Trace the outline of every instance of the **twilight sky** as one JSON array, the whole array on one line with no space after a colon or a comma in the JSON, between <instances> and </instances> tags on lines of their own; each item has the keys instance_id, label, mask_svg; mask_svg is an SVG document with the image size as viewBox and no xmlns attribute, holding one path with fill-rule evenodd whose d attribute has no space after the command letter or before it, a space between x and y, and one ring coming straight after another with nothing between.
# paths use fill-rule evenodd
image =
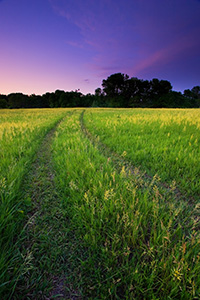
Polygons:
<instances>
[{"instance_id":1,"label":"twilight sky","mask_svg":"<svg viewBox=\"0 0 200 300\"><path fill-rule=\"evenodd\" d=\"M136 77L149 80L155 78L169 80L176 91L180 91L200 84L200 0L195 0L0 0L0 93L7 94L14 92L22 92L28 94L41 94L59 89L67 91L78 89L83 93L93 93L96 88L101 86L102 79L106 79L109 75L119 72L127 74L131 77Z\"/></svg>"}]
</instances>

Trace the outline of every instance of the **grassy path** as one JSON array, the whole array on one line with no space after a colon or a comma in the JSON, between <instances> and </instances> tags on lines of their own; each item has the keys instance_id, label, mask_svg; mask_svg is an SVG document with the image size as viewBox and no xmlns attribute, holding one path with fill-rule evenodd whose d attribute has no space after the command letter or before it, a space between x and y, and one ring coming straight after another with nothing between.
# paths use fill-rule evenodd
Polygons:
<instances>
[{"instance_id":1,"label":"grassy path","mask_svg":"<svg viewBox=\"0 0 200 300\"><path fill-rule=\"evenodd\" d=\"M12 110L0 111L0 250L0 299L8 299L20 277L26 267L26 261L19 250L21 243L21 233L24 225L27 219L27 211L30 209L31 203L30 199L22 197L23 189L22 184L24 179L30 171L32 163L44 137L58 122L62 118L66 115L67 109L63 110L58 109L53 111L48 109L31 109L23 110Z\"/></svg>"},{"instance_id":2,"label":"grassy path","mask_svg":"<svg viewBox=\"0 0 200 300\"><path fill-rule=\"evenodd\" d=\"M75 280L82 291L85 299L194 299L199 297L199 256L198 221L191 213L193 208L188 206L186 201L174 201L173 191L163 191L156 177L148 181L139 173L134 176L129 176L125 165L116 163L118 158L104 152L102 148L85 136L81 130L80 115L80 110L59 127L57 137L53 143L53 155L56 183L62 191L75 235L80 238L79 247L84 249L85 257L78 257L77 263L80 267L80 272Z\"/></svg>"},{"instance_id":3,"label":"grassy path","mask_svg":"<svg viewBox=\"0 0 200 300\"><path fill-rule=\"evenodd\" d=\"M29 215L29 219L24 229L24 239L21 251L25 261L26 261L25 272L17 286L16 291L12 299L81 299L77 296L77 292L73 291L69 284L66 284L66 280L72 275L69 273L70 267L68 264L68 258L73 239L69 236L71 235L68 224L67 210L63 209L63 203L54 183L54 173L51 161L51 143L57 128L58 124L45 137L37 154L36 159L32 166L32 171L27 178L23 188L26 192L25 197L30 199L33 204L33 208Z\"/></svg>"},{"instance_id":4,"label":"grassy path","mask_svg":"<svg viewBox=\"0 0 200 300\"><path fill-rule=\"evenodd\" d=\"M66 118L45 137L38 152L32 170L23 187L26 192L24 197L31 200L33 206L23 233L23 245L20 250L24 258L24 272L19 280L15 293L10 299L105 299L198 299L199 293L199 250L198 227L196 220L191 218L192 207L187 207L186 201L174 201L173 188L169 190L159 186L158 178L147 178L135 170L134 176L129 176L130 167L123 158L116 155L93 138L84 126L83 114L78 110Z\"/></svg>"}]
</instances>

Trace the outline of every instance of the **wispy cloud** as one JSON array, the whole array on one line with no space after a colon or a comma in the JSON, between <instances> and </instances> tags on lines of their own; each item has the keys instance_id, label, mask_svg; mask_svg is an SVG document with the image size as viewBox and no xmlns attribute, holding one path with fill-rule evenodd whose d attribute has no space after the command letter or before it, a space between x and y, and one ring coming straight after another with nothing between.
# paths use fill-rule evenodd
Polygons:
<instances>
[{"instance_id":1,"label":"wispy cloud","mask_svg":"<svg viewBox=\"0 0 200 300\"><path fill-rule=\"evenodd\" d=\"M75 25L80 30L81 40L67 41L70 46L77 47L82 49L89 46L93 49L90 59L86 64L88 68L98 76L106 76L113 72L120 72L129 73L130 76L137 76L154 69L158 70L165 65L174 63L174 67L176 67L176 62L181 56L185 57L197 49L200 51L200 43L198 37L200 33L199 11L195 8L191 9L191 0L186 0L168 1L164 2L157 0L150 1L140 0L116 0L103 0L99 1L87 0L49 0L57 14L66 18L70 23ZM193 2L198 7L199 0Z\"/></svg>"},{"instance_id":2,"label":"wispy cloud","mask_svg":"<svg viewBox=\"0 0 200 300\"><path fill-rule=\"evenodd\" d=\"M195 39L194 36L187 35L179 39L172 44L169 44L168 47L163 48L155 51L144 59L143 59L137 63L137 64L130 68L131 72L132 73L136 74L140 74L148 70L149 69L155 69L162 68L168 64L174 61L176 61L182 57L188 57L188 52L192 51L192 49L196 49L196 51L199 51L199 44L198 39ZM198 30L195 30L194 35L198 36L200 33L200 29L196 29Z\"/></svg>"}]
</instances>

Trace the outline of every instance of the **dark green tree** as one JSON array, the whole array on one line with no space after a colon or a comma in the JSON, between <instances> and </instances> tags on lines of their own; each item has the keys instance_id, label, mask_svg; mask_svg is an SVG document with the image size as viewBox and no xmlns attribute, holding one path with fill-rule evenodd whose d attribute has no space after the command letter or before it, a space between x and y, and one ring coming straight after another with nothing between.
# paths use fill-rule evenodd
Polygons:
<instances>
[{"instance_id":1,"label":"dark green tree","mask_svg":"<svg viewBox=\"0 0 200 300\"><path fill-rule=\"evenodd\" d=\"M97 88L96 90L95 88L95 96L97 96L97 97L102 95L103 92L101 88Z\"/></svg>"},{"instance_id":2,"label":"dark green tree","mask_svg":"<svg viewBox=\"0 0 200 300\"><path fill-rule=\"evenodd\" d=\"M195 96L196 99L200 99L200 86L194 86L191 91Z\"/></svg>"},{"instance_id":3,"label":"dark green tree","mask_svg":"<svg viewBox=\"0 0 200 300\"><path fill-rule=\"evenodd\" d=\"M103 90L108 97L112 97L119 96L123 94L125 88L125 84L129 77L128 75L125 75L121 73L117 73L110 76L105 80L104 79L102 83L103 89Z\"/></svg>"},{"instance_id":4,"label":"dark green tree","mask_svg":"<svg viewBox=\"0 0 200 300\"><path fill-rule=\"evenodd\" d=\"M170 82L166 80L159 80L155 78L150 81L150 87L149 94L152 108L153 107L162 107L162 103L159 102L162 101L162 96L166 95L172 90L172 86Z\"/></svg>"},{"instance_id":5,"label":"dark green tree","mask_svg":"<svg viewBox=\"0 0 200 300\"><path fill-rule=\"evenodd\" d=\"M8 103L6 99L2 98L0 98L0 109L4 108L8 108Z\"/></svg>"},{"instance_id":6,"label":"dark green tree","mask_svg":"<svg viewBox=\"0 0 200 300\"><path fill-rule=\"evenodd\" d=\"M200 107L200 86L194 86L191 90L189 89L184 90L184 95L186 98L191 100L190 103L193 102L195 102L196 107Z\"/></svg>"},{"instance_id":7,"label":"dark green tree","mask_svg":"<svg viewBox=\"0 0 200 300\"><path fill-rule=\"evenodd\" d=\"M105 80L103 80L102 84L103 88L103 92L104 92L107 98L109 105L110 106L119 107L123 106L122 107L126 106L124 102L126 101L125 98L125 94L127 90L126 85L129 76L121 73L117 73L110 76Z\"/></svg>"},{"instance_id":8,"label":"dark green tree","mask_svg":"<svg viewBox=\"0 0 200 300\"><path fill-rule=\"evenodd\" d=\"M10 108L24 108L28 107L29 100L29 96L27 95L25 95L21 93L12 93L8 95L8 104Z\"/></svg>"}]
</instances>

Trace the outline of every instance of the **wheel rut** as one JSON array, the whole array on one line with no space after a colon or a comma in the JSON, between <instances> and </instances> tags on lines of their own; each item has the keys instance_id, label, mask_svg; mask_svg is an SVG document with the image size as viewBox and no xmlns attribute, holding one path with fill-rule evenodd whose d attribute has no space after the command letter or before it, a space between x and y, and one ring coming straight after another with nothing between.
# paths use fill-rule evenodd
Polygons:
<instances>
[{"instance_id":1,"label":"wheel rut","mask_svg":"<svg viewBox=\"0 0 200 300\"><path fill-rule=\"evenodd\" d=\"M138 176L143 178L145 182L151 186L156 182L156 184L163 192L168 194L170 193L173 198L178 201L187 201L188 205L192 208L197 204L197 200L190 196L189 197L185 195L175 186L173 184L170 186L163 182L162 183L157 175L157 174L153 177L149 175L145 172L141 172L138 167L136 167L129 161L125 159L117 153L113 151L107 146L103 143L101 141L98 136L94 136L87 128L84 122L84 115L85 111L84 110L81 114L80 119L80 123L81 129L84 135L90 140L92 144L98 148L108 160L112 160L113 164L120 172L123 167L124 167L128 176L134 177L138 177Z\"/></svg>"},{"instance_id":2,"label":"wheel rut","mask_svg":"<svg viewBox=\"0 0 200 300\"><path fill-rule=\"evenodd\" d=\"M51 144L58 126L65 118L58 122L54 128L49 131L43 140L40 148L37 153L30 172L25 181L23 187L25 199L29 199L32 203L32 207L28 214L28 219L23 231L23 246L20 250L23 257L26 262L26 269L19 282L16 288L15 299L81 299L79 291L74 289L68 280L71 275L70 265L68 259L71 243L71 234L68 228L68 219L67 212L63 207L62 197L56 187L54 180L54 171L51 159Z\"/></svg>"}]
</instances>

